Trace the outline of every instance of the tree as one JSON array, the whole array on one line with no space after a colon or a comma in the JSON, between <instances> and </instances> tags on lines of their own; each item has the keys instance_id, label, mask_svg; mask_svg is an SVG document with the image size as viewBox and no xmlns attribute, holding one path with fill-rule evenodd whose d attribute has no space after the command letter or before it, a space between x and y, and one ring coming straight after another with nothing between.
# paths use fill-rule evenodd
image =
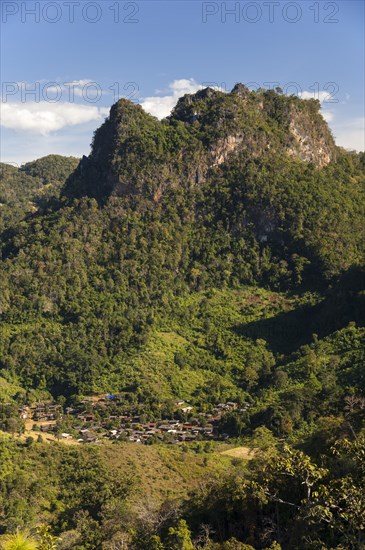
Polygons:
<instances>
[{"instance_id":1,"label":"tree","mask_svg":"<svg viewBox=\"0 0 365 550\"><path fill-rule=\"evenodd\" d=\"M53 536L50 532L49 526L42 526L38 528L37 533L39 540L38 546L38 550L56 550L58 545L57 543L61 540L60 538Z\"/></svg>"},{"instance_id":2,"label":"tree","mask_svg":"<svg viewBox=\"0 0 365 550\"><path fill-rule=\"evenodd\" d=\"M254 430L253 437L251 441L251 445L253 448L257 448L261 450L266 451L271 448L276 446L276 440L271 430L270 430L264 426L260 426Z\"/></svg>"},{"instance_id":3,"label":"tree","mask_svg":"<svg viewBox=\"0 0 365 550\"><path fill-rule=\"evenodd\" d=\"M191 533L189 529L186 521L182 519L178 523L177 527L170 527L168 537L170 545L171 550L194 550L194 546L191 539Z\"/></svg>"},{"instance_id":4,"label":"tree","mask_svg":"<svg viewBox=\"0 0 365 550\"><path fill-rule=\"evenodd\" d=\"M29 532L25 531L19 531L19 529L16 533L7 535L1 540L1 548L4 550L38 550L39 546L37 541Z\"/></svg>"},{"instance_id":5,"label":"tree","mask_svg":"<svg viewBox=\"0 0 365 550\"><path fill-rule=\"evenodd\" d=\"M333 448L333 452L338 459L345 473L340 477L335 477L327 483L323 483L313 495L313 505L309 510L308 515L312 524L317 526L318 530L326 526L349 548L359 549L365 547L365 437L361 436L353 441L345 439L336 443Z\"/></svg>"}]
</instances>

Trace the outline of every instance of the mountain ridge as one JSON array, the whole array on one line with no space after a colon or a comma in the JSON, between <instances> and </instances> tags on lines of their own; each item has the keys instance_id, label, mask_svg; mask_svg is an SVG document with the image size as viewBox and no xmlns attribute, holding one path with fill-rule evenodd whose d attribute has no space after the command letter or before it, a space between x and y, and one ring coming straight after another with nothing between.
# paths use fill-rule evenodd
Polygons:
<instances>
[{"instance_id":1,"label":"mountain ridge","mask_svg":"<svg viewBox=\"0 0 365 550\"><path fill-rule=\"evenodd\" d=\"M67 182L63 194L71 198L86 195L102 200L111 195L146 192L156 201L167 188L181 185L186 187L204 183L212 171L216 170L235 154L245 154L254 159L274 152L284 154L322 168L336 159L337 149L330 131L320 112L320 103L316 100L302 100L294 96L285 96L272 90L251 92L241 84L237 84L229 94L207 88L180 98L170 116L160 121L142 110L141 106L122 99L111 107L110 114L102 126L95 132L91 154L83 158L76 173ZM134 170L136 157L139 162L138 175Z\"/></svg>"}]
</instances>

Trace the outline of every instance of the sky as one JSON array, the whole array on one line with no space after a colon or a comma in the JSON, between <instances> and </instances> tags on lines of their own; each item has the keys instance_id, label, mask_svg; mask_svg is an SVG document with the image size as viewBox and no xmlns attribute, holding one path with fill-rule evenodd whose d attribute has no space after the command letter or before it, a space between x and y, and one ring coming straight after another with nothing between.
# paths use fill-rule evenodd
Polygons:
<instances>
[{"instance_id":1,"label":"sky","mask_svg":"<svg viewBox=\"0 0 365 550\"><path fill-rule=\"evenodd\" d=\"M245 1L155 0L120 1L116 0L42 0L36 1L0 0L1 14L1 161L19 165L52 153L77 156L88 155L93 134L108 114L111 105L121 97L140 103L145 110L160 118L168 115L179 97L210 85L229 92L238 81L252 89L280 86L286 94L296 94L306 99L314 97L320 100L323 115L328 122L338 144L348 149L365 150L364 75L364 37L365 21L363 0L311 1L250 0Z\"/></svg>"}]
</instances>

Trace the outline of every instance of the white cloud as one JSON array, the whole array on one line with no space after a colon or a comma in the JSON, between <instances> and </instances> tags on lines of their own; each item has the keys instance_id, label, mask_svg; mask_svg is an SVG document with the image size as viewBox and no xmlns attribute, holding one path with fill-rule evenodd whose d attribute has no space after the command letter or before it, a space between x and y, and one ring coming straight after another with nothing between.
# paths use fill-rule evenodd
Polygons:
<instances>
[{"instance_id":1,"label":"white cloud","mask_svg":"<svg viewBox=\"0 0 365 550\"><path fill-rule=\"evenodd\" d=\"M321 113L325 121L328 122L328 123L333 121L334 119L334 113L331 111L322 110Z\"/></svg>"},{"instance_id":2,"label":"white cloud","mask_svg":"<svg viewBox=\"0 0 365 550\"><path fill-rule=\"evenodd\" d=\"M73 126L93 121L101 121L103 117L108 115L109 109L63 102L55 103L43 102L37 103L3 103L1 106L1 125L7 128L19 131L25 131L43 135L45 136L52 132L58 131L67 126Z\"/></svg>"},{"instance_id":3,"label":"white cloud","mask_svg":"<svg viewBox=\"0 0 365 550\"><path fill-rule=\"evenodd\" d=\"M304 91L299 94L302 100L303 99L307 100L308 99L318 99L321 103L326 102L333 102L333 99L331 93L327 91L323 90L319 91Z\"/></svg>"},{"instance_id":4,"label":"white cloud","mask_svg":"<svg viewBox=\"0 0 365 550\"><path fill-rule=\"evenodd\" d=\"M194 79L181 79L179 80L174 80L168 87L169 92L168 95L159 95L143 98L141 102L141 105L145 111L160 119L161 119L169 115L176 104L179 98L186 94L192 94L203 88L202 84L198 84ZM159 89L155 93L162 93Z\"/></svg>"},{"instance_id":5,"label":"white cloud","mask_svg":"<svg viewBox=\"0 0 365 550\"><path fill-rule=\"evenodd\" d=\"M349 120L331 125L335 138L337 144L347 149L359 151L365 151L365 117L357 117Z\"/></svg>"},{"instance_id":6,"label":"white cloud","mask_svg":"<svg viewBox=\"0 0 365 550\"><path fill-rule=\"evenodd\" d=\"M73 89L75 95L81 97L83 97L84 93L84 87L88 85L94 83L95 85L95 82L91 80L86 79L82 80L76 80L65 83L65 87L68 91L71 90L71 94Z\"/></svg>"}]
</instances>

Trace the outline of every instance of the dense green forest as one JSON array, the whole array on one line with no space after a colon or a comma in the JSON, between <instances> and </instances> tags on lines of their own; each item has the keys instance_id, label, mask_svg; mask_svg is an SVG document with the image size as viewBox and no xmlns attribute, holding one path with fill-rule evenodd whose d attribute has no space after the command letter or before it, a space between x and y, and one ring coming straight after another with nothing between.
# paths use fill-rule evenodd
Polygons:
<instances>
[{"instance_id":1,"label":"dense green forest","mask_svg":"<svg viewBox=\"0 0 365 550\"><path fill-rule=\"evenodd\" d=\"M27 163L18 168L9 164L0 163L0 231L2 232L25 219L31 213L43 211L52 199L58 198L62 187L65 181L78 165L79 160L73 157L63 157L59 155L50 155L32 162Z\"/></svg>"},{"instance_id":2,"label":"dense green forest","mask_svg":"<svg viewBox=\"0 0 365 550\"><path fill-rule=\"evenodd\" d=\"M10 549L16 535L30 548L170 550L217 549L362 549L365 545L365 270L364 266L365 156L337 147L315 101L284 96L280 90L251 92L239 84L228 95L209 89L181 98L170 117L159 121L125 99L114 105L107 120L95 133L90 156L81 160L51 155L16 169L2 164L0 195L1 264L0 325L0 428L4 433L0 441L0 544ZM190 404L185 420L213 412L219 403L234 402L235 408L223 415L218 430L235 445L254 449L249 460L222 457L222 443L196 442L172 447L157 441L145 449L144 462L134 463L132 444L120 442L72 446L22 436L21 406L53 399L64 411L84 397L102 393L121 394L151 422L174 414L173 403L180 399ZM172 486L164 492L157 478L162 458L170 468ZM147 483L139 481L143 469L155 463ZM147 495L148 485L155 487L156 496Z\"/></svg>"}]
</instances>

